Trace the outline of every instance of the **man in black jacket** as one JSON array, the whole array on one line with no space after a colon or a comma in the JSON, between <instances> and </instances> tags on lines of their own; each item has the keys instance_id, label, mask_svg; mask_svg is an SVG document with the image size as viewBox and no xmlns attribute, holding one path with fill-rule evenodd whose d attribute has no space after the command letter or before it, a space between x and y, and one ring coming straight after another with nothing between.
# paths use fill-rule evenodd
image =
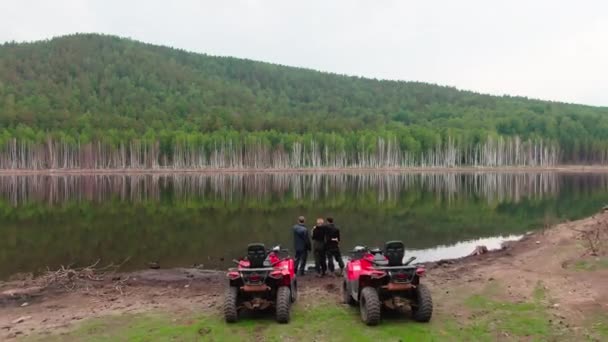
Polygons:
<instances>
[{"instance_id":1,"label":"man in black jacket","mask_svg":"<svg viewBox=\"0 0 608 342\"><path fill-rule=\"evenodd\" d=\"M319 218L316 223L312 230L312 235L313 249L315 261L315 269L317 273L317 276L324 276L327 270L326 257L325 251L326 235L327 228L324 224L323 219Z\"/></svg>"},{"instance_id":2,"label":"man in black jacket","mask_svg":"<svg viewBox=\"0 0 608 342\"><path fill-rule=\"evenodd\" d=\"M338 227L334 224L334 219L328 216L326 227L326 236L327 234L325 252L327 256L328 268L331 273L334 273L335 267L333 259L335 259L338 264L340 268L342 273L344 269L344 263L342 259L339 246L340 238L340 231Z\"/></svg>"},{"instance_id":3,"label":"man in black jacket","mask_svg":"<svg viewBox=\"0 0 608 342\"><path fill-rule=\"evenodd\" d=\"M297 224L293 226L294 239L295 255L295 273L298 274L299 269L299 275L304 275L306 266L307 255L311 248L311 244L308 231L304 224L305 220L304 216L299 216Z\"/></svg>"}]
</instances>

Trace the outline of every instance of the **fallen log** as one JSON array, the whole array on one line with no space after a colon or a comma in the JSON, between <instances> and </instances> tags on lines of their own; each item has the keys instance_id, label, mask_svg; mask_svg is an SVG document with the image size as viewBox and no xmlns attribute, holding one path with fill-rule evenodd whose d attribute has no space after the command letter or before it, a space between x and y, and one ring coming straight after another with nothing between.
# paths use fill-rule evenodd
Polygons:
<instances>
[{"instance_id":1,"label":"fallen log","mask_svg":"<svg viewBox=\"0 0 608 342\"><path fill-rule=\"evenodd\" d=\"M27 298L35 296L40 295L44 288L40 286L34 286L32 287L11 289L0 292L0 300L14 299Z\"/></svg>"}]
</instances>

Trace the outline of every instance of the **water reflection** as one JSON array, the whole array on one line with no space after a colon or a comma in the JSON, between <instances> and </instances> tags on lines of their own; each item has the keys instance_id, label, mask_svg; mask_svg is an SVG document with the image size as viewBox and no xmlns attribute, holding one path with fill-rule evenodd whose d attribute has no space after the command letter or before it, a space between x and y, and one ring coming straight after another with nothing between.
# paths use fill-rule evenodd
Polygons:
<instances>
[{"instance_id":1,"label":"water reflection","mask_svg":"<svg viewBox=\"0 0 608 342\"><path fill-rule=\"evenodd\" d=\"M225 268L232 258L243 253L246 243L257 241L291 247L292 237L290 228L297 216L304 215L311 220L319 216L334 216L342 229L344 252L356 245L381 246L387 240L402 239L408 250L425 260L466 255L478 244L492 245L548 223L590 215L608 201L608 176L599 174L513 173L427 173L332 174L256 173L246 174L103 175L56 175L0 176L0 278L19 272L74 263L84 265L102 258L102 263L120 262L129 257L131 261L124 266L129 270L144 267L150 261L160 261L162 267L187 266L197 263L213 268Z\"/></svg>"},{"instance_id":2,"label":"water reflection","mask_svg":"<svg viewBox=\"0 0 608 342\"><path fill-rule=\"evenodd\" d=\"M517 203L523 198L540 198L558 193L560 186L560 175L553 173L483 173L461 174L457 173L361 174L304 174L259 173L255 174L213 174L141 175L87 175L83 176L65 175L57 176L41 175L19 176L0 176L0 196L15 206L33 201L54 204L70 201L86 201L101 202L117 198L124 201L136 202L153 200L159 202L163 193L172 192L171 197L178 200L185 200L193 198L208 198L217 200L232 201L243 198L260 199L271 197L314 200L327 197L334 193L352 192L359 194L373 192L376 202L395 201L401 193L412 189L427 191L450 201L463 197L477 196L491 202L511 201ZM585 175L585 181L578 185L585 188L607 188L607 178L600 175Z\"/></svg>"}]
</instances>

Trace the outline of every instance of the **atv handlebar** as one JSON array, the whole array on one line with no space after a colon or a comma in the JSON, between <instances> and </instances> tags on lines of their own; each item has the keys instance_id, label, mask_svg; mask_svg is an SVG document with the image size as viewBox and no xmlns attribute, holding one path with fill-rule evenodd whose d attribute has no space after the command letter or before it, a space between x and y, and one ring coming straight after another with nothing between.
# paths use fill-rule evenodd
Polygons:
<instances>
[{"instance_id":1,"label":"atv handlebar","mask_svg":"<svg viewBox=\"0 0 608 342\"><path fill-rule=\"evenodd\" d=\"M415 260L416 260L416 257L414 256L410 257L404 264L404 265L408 265Z\"/></svg>"}]
</instances>

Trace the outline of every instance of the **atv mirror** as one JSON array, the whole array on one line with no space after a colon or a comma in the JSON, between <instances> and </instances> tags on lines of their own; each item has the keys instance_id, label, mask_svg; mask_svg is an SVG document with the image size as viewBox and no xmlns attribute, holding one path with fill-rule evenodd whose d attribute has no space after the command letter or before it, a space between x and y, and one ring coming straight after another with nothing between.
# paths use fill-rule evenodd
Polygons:
<instances>
[{"instance_id":1,"label":"atv mirror","mask_svg":"<svg viewBox=\"0 0 608 342\"><path fill-rule=\"evenodd\" d=\"M289 250L287 249L282 249L281 248L280 253L276 253L280 256L279 257L283 259L288 257L289 255Z\"/></svg>"},{"instance_id":2,"label":"atv mirror","mask_svg":"<svg viewBox=\"0 0 608 342\"><path fill-rule=\"evenodd\" d=\"M362 246L355 246L352 251L353 253L360 252L364 252L366 249L366 247Z\"/></svg>"},{"instance_id":3,"label":"atv mirror","mask_svg":"<svg viewBox=\"0 0 608 342\"><path fill-rule=\"evenodd\" d=\"M363 246L355 246L351 252L351 254L353 259L361 259L365 253L367 249Z\"/></svg>"}]
</instances>

